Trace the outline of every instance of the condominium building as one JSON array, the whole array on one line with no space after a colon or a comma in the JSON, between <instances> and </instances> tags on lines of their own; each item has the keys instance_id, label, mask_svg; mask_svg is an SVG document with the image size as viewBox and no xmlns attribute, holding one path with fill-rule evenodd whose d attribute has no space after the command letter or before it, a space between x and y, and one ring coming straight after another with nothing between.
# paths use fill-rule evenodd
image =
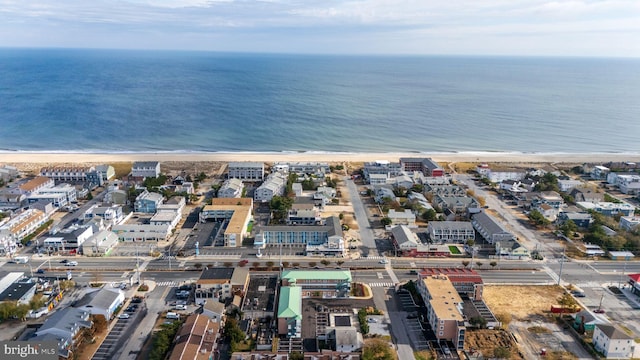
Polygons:
<instances>
[{"instance_id":1,"label":"condominium building","mask_svg":"<svg viewBox=\"0 0 640 360\"><path fill-rule=\"evenodd\" d=\"M423 277L418 283L418 290L423 299L427 309L426 314L426 318L434 332L435 336L438 341L442 340L451 341L456 349L462 350L464 346L464 341L466 329L462 311L463 307L463 301L454 286L446 275L434 275Z\"/></svg>"},{"instance_id":2,"label":"condominium building","mask_svg":"<svg viewBox=\"0 0 640 360\"><path fill-rule=\"evenodd\" d=\"M425 176L434 177L439 177L444 176L444 169L438 164L430 158L400 158L400 164L403 171L408 172L418 171L423 173Z\"/></svg>"},{"instance_id":3,"label":"condominium building","mask_svg":"<svg viewBox=\"0 0 640 360\"><path fill-rule=\"evenodd\" d=\"M451 243L449 242L464 243L469 240L475 240L475 231L472 224L470 222L462 221L430 221L427 230L431 241L434 242Z\"/></svg>"},{"instance_id":4,"label":"condominium building","mask_svg":"<svg viewBox=\"0 0 640 360\"><path fill-rule=\"evenodd\" d=\"M243 239L247 236L249 223L252 217L253 200L250 198L214 198L211 205L205 206L199 214L199 218L200 222L205 222L209 220L218 221L227 221L228 223L224 233L224 240L225 246L232 247L241 246Z\"/></svg>"},{"instance_id":5,"label":"condominium building","mask_svg":"<svg viewBox=\"0 0 640 360\"><path fill-rule=\"evenodd\" d=\"M161 171L160 163L157 161L140 161L138 162L134 162L132 166L131 174L133 177L152 178L156 178L160 175Z\"/></svg>"},{"instance_id":6,"label":"condominium building","mask_svg":"<svg viewBox=\"0 0 640 360\"><path fill-rule=\"evenodd\" d=\"M228 178L234 178L242 180L251 181L262 181L264 178L264 163L260 162L230 162L228 165Z\"/></svg>"},{"instance_id":7,"label":"condominium building","mask_svg":"<svg viewBox=\"0 0 640 360\"><path fill-rule=\"evenodd\" d=\"M31 234L48 221L48 216L42 211L35 209L28 209L14 216L0 227L0 254L11 254L16 251L18 242L19 242L27 236Z\"/></svg>"},{"instance_id":8,"label":"condominium building","mask_svg":"<svg viewBox=\"0 0 640 360\"><path fill-rule=\"evenodd\" d=\"M226 180L220 189L218 190L217 197L222 198L240 198L242 195L244 189L244 185L242 180L235 178L231 178Z\"/></svg>"},{"instance_id":9,"label":"condominium building","mask_svg":"<svg viewBox=\"0 0 640 360\"><path fill-rule=\"evenodd\" d=\"M83 182L87 182L87 173L96 171L94 167L52 167L50 168L46 167L41 169L40 176L48 177L56 182L70 182L74 183Z\"/></svg>"},{"instance_id":10,"label":"condominium building","mask_svg":"<svg viewBox=\"0 0 640 360\"><path fill-rule=\"evenodd\" d=\"M283 174L279 173L273 173L256 189L254 193L254 197L255 201L262 202L266 202L271 201L274 196L282 196L286 188L287 180Z\"/></svg>"}]
</instances>

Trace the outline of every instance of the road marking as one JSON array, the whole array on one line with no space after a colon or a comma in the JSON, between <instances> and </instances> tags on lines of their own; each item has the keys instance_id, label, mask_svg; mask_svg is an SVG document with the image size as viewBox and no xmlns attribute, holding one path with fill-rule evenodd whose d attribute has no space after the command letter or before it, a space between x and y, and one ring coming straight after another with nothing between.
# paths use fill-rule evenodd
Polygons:
<instances>
[{"instance_id":1,"label":"road marking","mask_svg":"<svg viewBox=\"0 0 640 360\"><path fill-rule=\"evenodd\" d=\"M121 277L121 278L125 278L131 273L127 271L128 272L124 272Z\"/></svg>"},{"instance_id":2,"label":"road marking","mask_svg":"<svg viewBox=\"0 0 640 360\"><path fill-rule=\"evenodd\" d=\"M417 267L415 262L411 262L410 265L412 268L416 268Z\"/></svg>"},{"instance_id":3,"label":"road marking","mask_svg":"<svg viewBox=\"0 0 640 360\"><path fill-rule=\"evenodd\" d=\"M390 287L394 286L394 284L389 282L381 282L377 283L369 283L369 286L372 287Z\"/></svg>"},{"instance_id":4,"label":"road marking","mask_svg":"<svg viewBox=\"0 0 640 360\"><path fill-rule=\"evenodd\" d=\"M180 261L179 267L185 267L186 261L182 261L181 263Z\"/></svg>"},{"instance_id":5,"label":"road marking","mask_svg":"<svg viewBox=\"0 0 640 360\"><path fill-rule=\"evenodd\" d=\"M384 277L382 273L381 272L377 272L377 276L379 279L383 279Z\"/></svg>"},{"instance_id":6,"label":"road marking","mask_svg":"<svg viewBox=\"0 0 640 360\"><path fill-rule=\"evenodd\" d=\"M177 286L177 283L174 281L163 281L161 282L157 282L156 285L159 286L164 286L173 287Z\"/></svg>"}]
</instances>

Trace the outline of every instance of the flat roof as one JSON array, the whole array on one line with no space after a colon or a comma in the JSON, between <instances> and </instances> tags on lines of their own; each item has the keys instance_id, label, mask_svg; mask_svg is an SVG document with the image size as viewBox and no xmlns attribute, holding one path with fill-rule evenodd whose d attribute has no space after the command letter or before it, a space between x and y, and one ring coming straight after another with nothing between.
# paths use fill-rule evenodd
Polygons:
<instances>
[{"instance_id":1,"label":"flat roof","mask_svg":"<svg viewBox=\"0 0 640 360\"><path fill-rule=\"evenodd\" d=\"M319 269L317 270L287 270L283 271L282 276L283 279L308 280L347 280L350 282L352 278L350 270L323 270Z\"/></svg>"},{"instance_id":2,"label":"flat roof","mask_svg":"<svg viewBox=\"0 0 640 360\"><path fill-rule=\"evenodd\" d=\"M442 275L423 277L423 281L431 297L429 301L430 305L439 320L452 320L463 321L462 315L456 305L463 303L463 302L457 291L447 276Z\"/></svg>"}]
</instances>

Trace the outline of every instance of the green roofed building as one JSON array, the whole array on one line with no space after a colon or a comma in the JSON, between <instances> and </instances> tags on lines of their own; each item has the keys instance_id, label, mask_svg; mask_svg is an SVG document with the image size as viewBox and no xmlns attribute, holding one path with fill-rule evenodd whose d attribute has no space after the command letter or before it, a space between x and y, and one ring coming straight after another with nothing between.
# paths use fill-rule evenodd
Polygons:
<instances>
[{"instance_id":1,"label":"green roofed building","mask_svg":"<svg viewBox=\"0 0 640 360\"><path fill-rule=\"evenodd\" d=\"M289 286L298 285L302 290L302 297L318 297L325 298L348 297L350 292L350 288L352 280L350 270L287 270L282 272L282 286Z\"/></svg>"},{"instance_id":2,"label":"green roofed building","mask_svg":"<svg viewBox=\"0 0 640 360\"><path fill-rule=\"evenodd\" d=\"M302 304L302 289L297 286L284 286L280 288L280 293L278 307L278 313L277 317L278 321L278 331L279 335L286 335L289 337L301 337Z\"/></svg>"}]
</instances>

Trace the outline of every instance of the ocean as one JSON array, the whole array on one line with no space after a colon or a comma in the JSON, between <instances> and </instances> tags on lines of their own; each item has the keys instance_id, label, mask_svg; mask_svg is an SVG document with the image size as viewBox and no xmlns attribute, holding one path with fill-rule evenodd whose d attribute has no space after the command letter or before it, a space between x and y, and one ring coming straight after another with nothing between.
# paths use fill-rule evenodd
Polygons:
<instances>
[{"instance_id":1,"label":"ocean","mask_svg":"<svg viewBox=\"0 0 640 360\"><path fill-rule=\"evenodd\" d=\"M640 59L513 57L382 56L277 55L194 52L43 49L0 49L0 151L73 152L408 152L425 153L480 152L541 153L640 153Z\"/></svg>"}]
</instances>

